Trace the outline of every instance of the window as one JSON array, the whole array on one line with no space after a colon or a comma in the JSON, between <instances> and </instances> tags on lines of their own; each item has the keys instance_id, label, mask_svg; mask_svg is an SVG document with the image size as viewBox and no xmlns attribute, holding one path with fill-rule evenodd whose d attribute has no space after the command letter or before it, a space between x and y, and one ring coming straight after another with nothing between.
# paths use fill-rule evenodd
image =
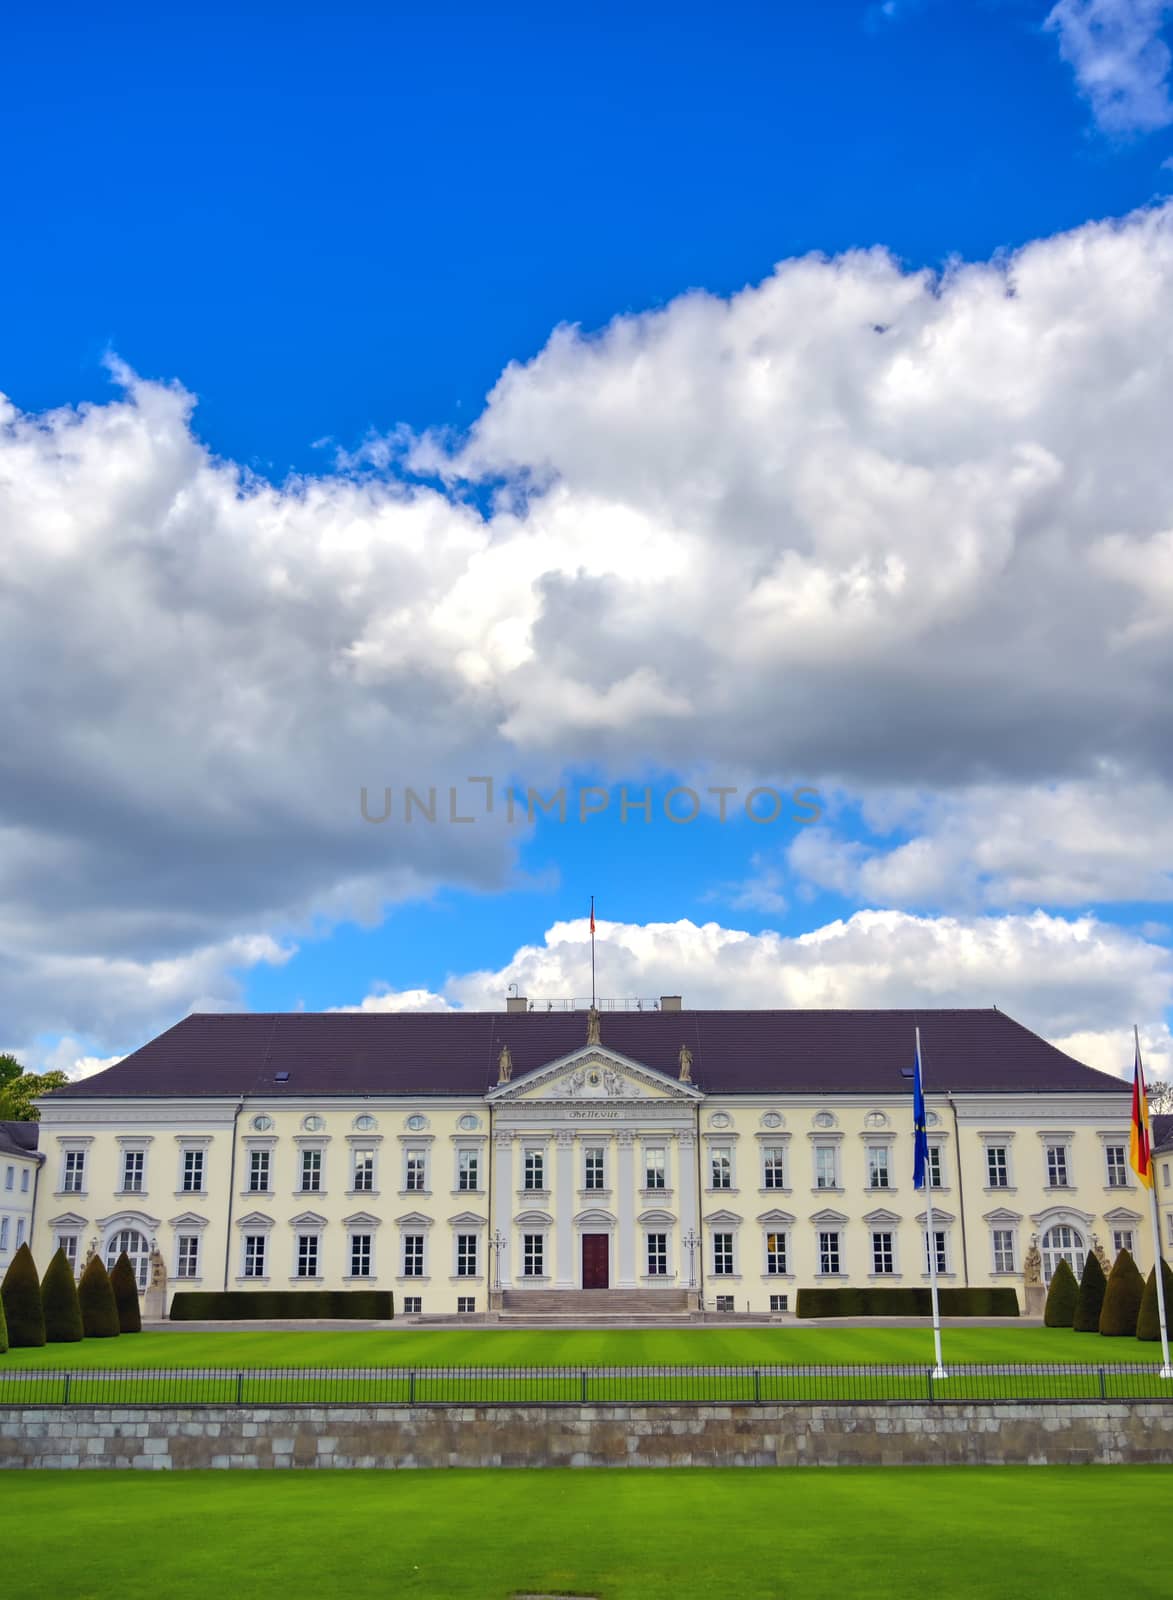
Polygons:
<instances>
[{"instance_id":1,"label":"window","mask_svg":"<svg viewBox=\"0 0 1173 1600\"><path fill-rule=\"evenodd\" d=\"M261 1278L265 1277L266 1253L266 1236L262 1234L249 1234L244 1237L244 1266L243 1277L248 1278Z\"/></svg>"},{"instance_id":2,"label":"window","mask_svg":"<svg viewBox=\"0 0 1173 1600\"><path fill-rule=\"evenodd\" d=\"M302 1149L300 1157L300 1192L321 1192L322 1152L318 1149Z\"/></svg>"},{"instance_id":3,"label":"window","mask_svg":"<svg viewBox=\"0 0 1173 1600\"><path fill-rule=\"evenodd\" d=\"M357 1278L366 1278L372 1276L372 1235L368 1233L355 1233L350 1236L350 1276Z\"/></svg>"},{"instance_id":4,"label":"window","mask_svg":"<svg viewBox=\"0 0 1173 1600\"><path fill-rule=\"evenodd\" d=\"M766 1147L763 1151L763 1187L768 1190L781 1190L786 1188L785 1167L785 1152L783 1147Z\"/></svg>"},{"instance_id":5,"label":"window","mask_svg":"<svg viewBox=\"0 0 1173 1600\"><path fill-rule=\"evenodd\" d=\"M24 1241L25 1227L25 1219L22 1217L17 1219L15 1241L16 1247L18 1250Z\"/></svg>"},{"instance_id":6,"label":"window","mask_svg":"<svg viewBox=\"0 0 1173 1600\"><path fill-rule=\"evenodd\" d=\"M463 1149L458 1152L458 1190L466 1192L479 1190L479 1158L477 1150Z\"/></svg>"},{"instance_id":7,"label":"window","mask_svg":"<svg viewBox=\"0 0 1173 1600\"><path fill-rule=\"evenodd\" d=\"M9 1244L9 1217L4 1217L0 1219L0 1251L7 1251Z\"/></svg>"},{"instance_id":8,"label":"window","mask_svg":"<svg viewBox=\"0 0 1173 1600\"><path fill-rule=\"evenodd\" d=\"M544 1270L544 1234L523 1234L523 1277L542 1277Z\"/></svg>"},{"instance_id":9,"label":"window","mask_svg":"<svg viewBox=\"0 0 1173 1600\"><path fill-rule=\"evenodd\" d=\"M70 1265L76 1274L78 1251L78 1237L74 1234L57 1234L56 1239L56 1247L63 1250ZM4 1244L0 1243L0 1249Z\"/></svg>"},{"instance_id":10,"label":"window","mask_svg":"<svg viewBox=\"0 0 1173 1600\"><path fill-rule=\"evenodd\" d=\"M836 1147L832 1145L815 1145L815 1189L834 1189L838 1188L837 1173L837 1154Z\"/></svg>"},{"instance_id":11,"label":"window","mask_svg":"<svg viewBox=\"0 0 1173 1600\"><path fill-rule=\"evenodd\" d=\"M770 1294L769 1299L770 1312L775 1313L784 1313L788 1311L788 1294Z\"/></svg>"},{"instance_id":12,"label":"window","mask_svg":"<svg viewBox=\"0 0 1173 1600\"><path fill-rule=\"evenodd\" d=\"M1133 1231L1129 1229L1119 1229L1113 1231L1113 1243L1114 1251L1117 1255L1122 1250L1127 1250L1131 1255L1134 1251Z\"/></svg>"},{"instance_id":13,"label":"window","mask_svg":"<svg viewBox=\"0 0 1173 1600\"><path fill-rule=\"evenodd\" d=\"M1015 1238L1013 1230L995 1229L992 1232L993 1258L993 1269L995 1273L1012 1273L1016 1272L1015 1255Z\"/></svg>"},{"instance_id":14,"label":"window","mask_svg":"<svg viewBox=\"0 0 1173 1600\"><path fill-rule=\"evenodd\" d=\"M403 1300L403 1310L405 1315L417 1315L422 1313L422 1298L419 1296L405 1296Z\"/></svg>"},{"instance_id":15,"label":"window","mask_svg":"<svg viewBox=\"0 0 1173 1600\"><path fill-rule=\"evenodd\" d=\"M145 1160L145 1152L132 1150L123 1152L122 1177L122 1192L139 1193L143 1192Z\"/></svg>"},{"instance_id":16,"label":"window","mask_svg":"<svg viewBox=\"0 0 1173 1600\"><path fill-rule=\"evenodd\" d=\"M645 1150L645 1187L650 1190L664 1190L666 1186L666 1167L665 1152L663 1148L654 1147Z\"/></svg>"},{"instance_id":17,"label":"window","mask_svg":"<svg viewBox=\"0 0 1173 1600\"><path fill-rule=\"evenodd\" d=\"M183 1162L181 1182L181 1191L187 1193L201 1193L204 1189L204 1151L200 1149L186 1149L183 1153Z\"/></svg>"},{"instance_id":18,"label":"window","mask_svg":"<svg viewBox=\"0 0 1173 1600\"><path fill-rule=\"evenodd\" d=\"M474 1277L478 1275L478 1239L476 1234L457 1234L457 1277Z\"/></svg>"},{"instance_id":19,"label":"window","mask_svg":"<svg viewBox=\"0 0 1173 1600\"><path fill-rule=\"evenodd\" d=\"M183 1279L193 1279L199 1277L199 1234L180 1234L177 1240L177 1277Z\"/></svg>"},{"instance_id":20,"label":"window","mask_svg":"<svg viewBox=\"0 0 1173 1600\"><path fill-rule=\"evenodd\" d=\"M1068 1151L1066 1146L1061 1144L1048 1144L1046 1148L1047 1172L1047 1182L1049 1187L1067 1187L1069 1182L1068 1167Z\"/></svg>"},{"instance_id":21,"label":"window","mask_svg":"<svg viewBox=\"0 0 1173 1600\"><path fill-rule=\"evenodd\" d=\"M1173 1212L1167 1216L1167 1225L1168 1243L1173 1247Z\"/></svg>"},{"instance_id":22,"label":"window","mask_svg":"<svg viewBox=\"0 0 1173 1600\"><path fill-rule=\"evenodd\" d=\"M375 1153L373 1149L356 1148L353 1153L352 1191L369 1193L374 1191L375 1164Z\"/></svg>"},{"instance_id":23,"label":"window","mask_svg":"<svg viewBox=\"0 0 1173 1600\"><path fill-rule=\"evenodd\" d=\"M935 1271L944 1274L947 1270L946 1243L946 1233L942 1230L934 1230L933 1237L935 1244ZM932 1258L930 1254L930 1236L927 1229L924 1233L925 1265L926 1274L932 1271Z\"/></svg>"},{"instance_id":24,"label":"window","mask_svg":"<svg viewBox=\"0 0 1173 1600\"><path fill-rule=\"evenodd\" d=\"M1007 1147L999 1145L989 1145L986 1149L987 1171L987 1188L1007 1188L1009 1184Z\"/></svg>"},{"instance_id":25,"label":"window","mask_svg":"<svg viewBox=\"0 0 1173 1600\"><path fill-rule=\"evenodd\" d=\"M85 1151L66 1151L62 1188L65 1193L84 1193L85 1161Z\"/></svg>"},{"instance_id":26,"label":"window","mask_svg":"<svg viewBox=\"0 0 1173 1600\"><path fill-rule=\"evenodd\" d=\"M715 1299L715 1307L717 1312L722 1313L733 1313L735 1309L734 1300L734 1296L730 1295L717 1295Z\"/></svg>"},{"instance_id":27,"label":"window","mask_svg":"<svg viewBox=\"0 0 1173 1600\"><path fill-rule=\"evenodd\" d=\"M297 1245L296 1276L300 1278L317 1278L319 1274L319 1237L316 1233L298 1234Z\"/></svg>"},{"instance_id":28,"label":"window","mask_svg":"<svg viewBox=\"0 0 1173 1600\"><path fill-rule=\"evenodd\" d=\"M941 1146L931 1145L928 1151L928 1158L929 1186L934 1189L942 1189L944 1185Z\"/></svg>"},{"instance_id":29,"label":"window","mask_svg":"<svg viewBox=\"0 0 1173 1600\"><path fill-rule=\"evenodd\" d=\"M475 1297L469 1296L458 1296L457 1301L457 1314L475 1314Z\"/></svg>"},{"instance_id":30,"label":"window","mask_svg":"<svg viewBox=\"0 0 1173 1600\"><path fill-rule=\"evenodd\" d=\"M725 1149L717 1149L710 1152L711 1165L711 1187L716 1190L729 1190L732 1185L732 1168L731 1153Z\"/></svg>"},{"instance_id":31,"label":"window","mask_svg":"<svg viewBox=\"0 0 1173 1600\"><path fill-rule=\"evenodd\" d=\"M824 1275L836 1275L840 1273L840 1235L838 1231L820 1231L818 1235L819 1263L819 1274Z\"/></svg>"},{"instance_id":32,"label":"window","mask_svg":"<svg viewBox=\"0 0 1173 1600\"><path fill-rule=\"evenodd\" d=\"M766 1270L768 1275L782 1275L787 1273L787 1237L785 1233L771 1232L766 1234Z\"/></svg>"},{"instance_id":33,"label":"window","mask_svg":"<svg viewBox=\"0 0 1173 1600\"><path fill-rule=\"evenodd\" d=\"M733 1234L726 1232L712 1234L713 1270L714 1275L732 1275L734 1271L733 1242Z\"/></svg>"},{"instance_id":34,"label":"window","mask_svg":"<svg viewBox=\"0 0 1173 1600\"><path fill-rule=\"evenodd\" d=\"M112 1271L121 1253L126 1253L135 1271L137 1285L140 1293L145 1292L149 1274L150 1245L147 1237L137 1230L123 1228L111 1236L106 1245L106 1271Z\"/></svg>"},{"instance_id":35,"label":"window","mask_svg":"<svg viewBox=\"0 0 1173 1600\"><path fill-rule=\"evenodd\" d=\"M1044 1279L1049 1284L1060 1259L1066 1259L1078 1279L1082 1276L1086 1255L1085 1243L1077 1230L1067 1225L1056 1225L1044 1234L1041 1242Z\"/></svg>"},{"instance_id":36,"label":"window","mask_svg":"<svg viewBox=\"0 0 1173 1600\"><path fill-rule=\"evenodd\" d=\"M29 1170L26 1168L21 1171L21 1182L20 1187L22 1193L27 1193L29 1186Z\"/></svg>"},{"instance_id":37,"label":"window","mask_svg":"<svg viewBox=\"0 0 1173 1600\"><path fill-rule=\"evenodd\" d=\"M871 1189L888 1189L890 1185L889 1150L888 1145L868 1145L868 1184Z\"/></svg>"},{"instance_id":38,"label":"window","mask_svg":"<svg viewBox=\"0 0 1173 1600\"><path fill-rule=\"evenodd\" d=\"M405 1158L405 1192L426 1192L426 1155L425 1150L408 1148Z\"/></svg>"},{"instance_id":39,"label":"window","mask_svg":"<svg viewBox=\"0 0 1173 1600\"><path fill-rule=\"evenodd\" d=\"M588 1147L585 1151L585 1181L584 1186L586 1190L602 1190L604 1186L604 1150L600 1147Z\"/></svg>"},{"instance_id":40,"label":"window","mask_svg":"<svg viewBox=\"0 0 1173 1600\"><path fill-rule=\"evenodd\" d=\"M523 1164L523 1179L525 1191L540 1191L544 1189L544 1153L542 1149L529 1148L524 1151Z\"/></svg>"},{"instance_id":41,"label":"window","mask_svg":"<svg viewBox=\"0 0 1173 1600\"><path fill-rule=\"evenodd\" d=\"M667 1234L662 1232L650 1232L646 1235L647 1253L647 1276L666 1276L668 1272Z\"/></svg>"},{"instance_id":42,"label":"window","mask_svg":"<svg viewBox=\"0 0 1173 1600\"><path fill-rule=\"evenodd\" d=\"M871 1236L872 1250L872 1272L877 1275L889 1275L895 1272L893 1237L891 1231L873 1231Z\"/></svg>"},{"instance_id":43,"label":"window","mask_svg":"<svg viewBox=\"0 0 1173 1600\"><path fill-rule=\"evenodd\" d=\"M408 1277L413 1276L420 1277L424 1276L424 1234L404 1234L403 1239L403 1276Z\"/></svg>"},{"instance_id":44,"label":"window","mask_svg":"<svg viewBox=\"0 0 1173 1600\"><path fill-rule=\"evenodd\" d=\"M252 1149L249 1154L249 1168L248 1191L254 1193L266 1193L270 1191L270 1151L266 1149Z\"/></svg>"},{"instance_id":45,"label":"window","mask_svg":"<svg viewBox=\"0 0 1173 1600\"><path fill-rule=\"evenodd\" d=\"M14 1187L15 1169L11 1164L6 1167L5 1182L4 1188L8 1191L12 1191Z\"/></svg>"},{"instance_id":46,"label":"window","mask_svg":"<svg viewBox=\"0 0 1173 1600\"><path fill-rule=\"evenodd\" d=\"M1126 1149L1121 1145L1107 1145L1105 1149L1105 1154L1107 1173L1107 1186L1112 1187L1127 1187Z\"/></svg>"}]
</instances>

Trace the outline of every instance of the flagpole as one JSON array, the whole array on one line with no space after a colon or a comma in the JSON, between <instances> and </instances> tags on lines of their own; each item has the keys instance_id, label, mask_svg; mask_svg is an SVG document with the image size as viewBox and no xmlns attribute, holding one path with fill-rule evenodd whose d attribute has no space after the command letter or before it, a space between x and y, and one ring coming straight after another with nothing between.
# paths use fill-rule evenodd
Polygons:
<instances>
[{"instance_id":1,"label":"flagpole","mask_svg":"<svg viewBox=\"0 0 1173 1600\"><path fill-rule=\"evenodd\" d=\"M937 1274L937 1257L933 1219L932 1190L932 1162L926 1158L926 1210L931 1297L935 1358L936 1365L933 1375L934 1379L942 1379L948 1376L943 1364ZM923 1074L919 1026L916 1026L916 1055L922 1098L924 1093Z\"/></svg>"},{"instance_id":2,"label":"flagpole","mask_svg":"<svg viewBox=\"0 0 1173 1600\"><path fill-rule=\"evenodd\" d=\"M1155 1255L1154 1267L1162 1351L1162 1366L1160 1374L1162 1379L1173 1379L1173 1366L1171 1362L1163 1278L1163 1264L1155 1172L1152 1160L1151 1145L1148 1156L1149 1170L1149 1191ZM1144 1086L1140 1055L1138 1026L1134 1023L1134 1038L1137 1069L1139 1074L1144 1110L1147 1114L1147 1091Z\"/></svg>"},{"instance_id":3,"label":"flagpole","mask_svg":"<svg viewBox=\"0 0 1173 1600\"><path fill-rule=\"evenodd\" d=\"M595 943L595 931L594 898L592 894L591 899L590 922L591 946L591 1006L593 1011L596 1005Z\"/></svg>"}]
</instances>

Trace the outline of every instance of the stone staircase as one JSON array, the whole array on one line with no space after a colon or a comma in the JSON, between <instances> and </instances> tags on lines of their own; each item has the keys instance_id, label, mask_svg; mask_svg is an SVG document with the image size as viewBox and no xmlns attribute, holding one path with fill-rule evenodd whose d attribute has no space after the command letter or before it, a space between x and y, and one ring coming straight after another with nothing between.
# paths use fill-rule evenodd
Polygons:
<instances>
[{"instance_id":1,"label":"stone staircase","mask_svg":"<svg viewBox=\"0 0 1173 1600\"><path fill-rule=\"evenodd\" d=\"M689 1311L689 1293L683 1289L608 1288L584 1290L502 1290L500 1310L502 1318L515 1317L533 1318L540 1317L607 1319L656 1318L666 1316L686 1316Z\"/></svg>"}]
</instances>

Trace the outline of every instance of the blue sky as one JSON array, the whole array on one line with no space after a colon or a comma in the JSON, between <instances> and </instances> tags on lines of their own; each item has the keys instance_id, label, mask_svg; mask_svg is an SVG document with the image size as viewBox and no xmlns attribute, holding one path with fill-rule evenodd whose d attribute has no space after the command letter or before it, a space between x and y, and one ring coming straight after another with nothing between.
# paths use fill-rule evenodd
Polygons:
<instances>
[{"instance_id":1,"label":"blue sky","mask_svg":"<svg viewBox=\"0 0 1173 1600\"><path fill-rule=\"evenodd\" d=\"M510 981L582 993L588 896L609 929L605 981L623 993L680 989L704 1003L1000 1003L1099 1064L1114 1064L1136 1012L1159 1067L1172 1064L1164 658L1171 608L1159 580L1141 600L1131 575L1162 563L1173 510L1155 464L1169 378L1137 309L1167 269L1163 200L1173 189L1168 7L1148 0L890 0L886 6L833 0L820 6L308 6L27 9L9 25L0 88L20 152L5 171L0 391L9 397L10 569L8 671L28 692L9 723L0 922L11 1044L38 1061L92 1064L123 1052L191 1007L489 1002ZM822 827L604 818L515 829L363 825L358 784L449 783L477 770L539 786L703 783L813 785L824 803ZM989 302L1000 273L1021 273L1021 313ZM1140 213L1116 240L1096 225Z\"/></svg>"}]
</instances>

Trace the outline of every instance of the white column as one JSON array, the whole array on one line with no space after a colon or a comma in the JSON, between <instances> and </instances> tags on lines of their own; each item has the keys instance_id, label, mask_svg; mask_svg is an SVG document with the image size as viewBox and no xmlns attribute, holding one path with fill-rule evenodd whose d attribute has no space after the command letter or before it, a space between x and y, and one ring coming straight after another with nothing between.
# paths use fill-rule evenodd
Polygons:
<instances>
[{"instance_id":1,"label":"white column","mask_svg":"<svg viewBox=\"0 0 1173 1600\"><path fill-rule=\"evenodd\" d=\"M617 1136L618 1149L616 1179L617 1194L618 1242L617 1281L619 1287L634 1287L636 1283L636 1265L634 1169L634 1133L622 1130Z\"/></svg>"},{"instance_id":2,"label":"white column","mask_svg":"<svg viewBox=\"0 0 1173 1600\"><path fill-rule=\"evenodd\" d=\"M513 1133L498 1130L495 1137L494 1213L490 1219L490 1230L499 1229L506 1241L500 1252L500 1286L503 1291L512 1287L513 1215L513 1186L514 1180Z\"/></svg>"},{"instance_id":3,"label":"white column","mask_svg":"<svg viewBox=\"0 0 1173 1600\"><path fill-rule=\"evenodd\" d=\"M573 1225L574 1207L574 1174L576 1155L574 1132L562 1131L556 1134L555 1215L555 1288L574 1288L576 1280L574 1256L575 1229Z\"/></svg>"},{"instance_id":4,"label":"white column","mask_svg":"<svg viewBox=\"0 0 1173 1600\"><path fill-rule=\"evenodd\" d=\"M679 1219L677 1241L679 1282L683 1288L689 1288L689 1258L681 1240L691 1229L699 1239L702 1234L701 1218L696 1185L696 1143L693 1129L680 1130L674 1142L673 1156L677 1164L675 1179L679 1199L677 1210ZM700 1280L700 1254L704 1244L696 1246L693 1258L693 1286L699 1288Z\"/></svg>"}]
</instances>

